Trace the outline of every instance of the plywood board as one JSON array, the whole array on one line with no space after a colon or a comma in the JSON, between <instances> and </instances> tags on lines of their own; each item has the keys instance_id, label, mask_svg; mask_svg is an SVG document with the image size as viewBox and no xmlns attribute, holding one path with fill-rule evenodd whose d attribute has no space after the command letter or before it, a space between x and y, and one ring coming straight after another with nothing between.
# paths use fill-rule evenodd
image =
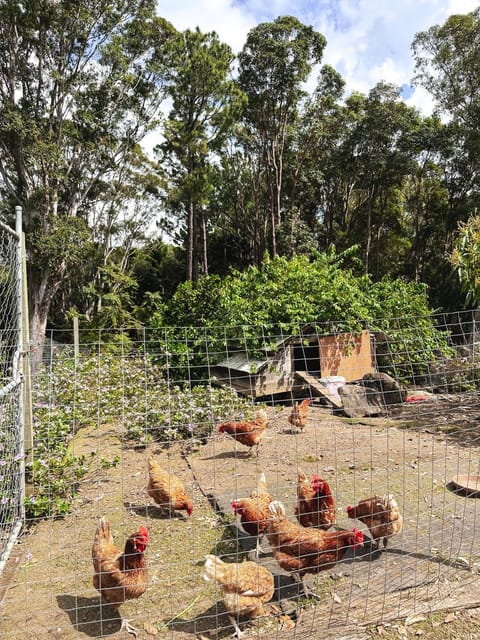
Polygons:
<instances>
[{"instance_id":1,"label":"plywood board","mask_svg":"<svg viewBox=\"0 0 480 640\"><path fill-rule=\"evenodd\" d=\"M347 382L361 379L366 373L371 373L375 371L372 354L370 335L369 331L363 331L358 334L344 333L320 337L319 342L321 375L323 378L331 376L343 376Z\"/></svg>"}]
</instances>

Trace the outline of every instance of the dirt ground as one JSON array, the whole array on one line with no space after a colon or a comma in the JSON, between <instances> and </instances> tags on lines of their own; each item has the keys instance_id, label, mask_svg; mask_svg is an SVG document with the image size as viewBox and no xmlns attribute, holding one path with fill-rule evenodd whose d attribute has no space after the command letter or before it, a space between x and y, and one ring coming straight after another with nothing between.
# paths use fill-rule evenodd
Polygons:
<instances>
[{"instance_id":1,"label":"dirt ground","mask_svg":"<svg viewBox=\"0 0 480 640\"><path fill-rule=\"evenodd\" d=\"M475 631L465 631L463 636L447 635L462 621L474 629L478 619L474 606L480 606L480 500L450 491L450 479L460 473L479 474L480 408L473 397L438 397L405 406L401 416L351 420L335 415L320 405L313 406L305 433L293 433L287 420L289 406L268 407L269 425L257 458L226 435L216 433L204 444L195 442L153 445L147 450L126 445L116 424L78 434L73 444L74 453L90 455L94 468L82 482L72 513L63 519L45 519L26 530L15 547L1 582L0 637L8 639L27 638L31 640L129 637L120 630L120 617L102 605L92 585L91 543L98 518L104 514L111 522L118 546L142 523L150 529L151 543L148 551L149 577L147 592L138 600L125 603L119 612L139 628L138 637L183 640L229 637L233 631L224 612L219 588L202 580L203 558L212 552L231 561L251 555L255 544L236 524L229 502L249 494L263 470L272 496L284 502L289 516L293 517L297 469L323 476L330 484L338 504L337 527L366 529L357 521L347 520L346 506L375 493L393 493L402 508L405 531L392 539L386 551L373 553L369 544L331 570L306 578L320 596L318 602L308 601L289 575L279 569L263 539L260 561L274 573L276 590L268 615L247 628L248 636L277 637L387 638L421 635L426 637L476 638ZM146 459L151 450L166 467L183 478L195 504L194 515L169 517L159 513L146 494Z\"/></svg>"}]
</instances>

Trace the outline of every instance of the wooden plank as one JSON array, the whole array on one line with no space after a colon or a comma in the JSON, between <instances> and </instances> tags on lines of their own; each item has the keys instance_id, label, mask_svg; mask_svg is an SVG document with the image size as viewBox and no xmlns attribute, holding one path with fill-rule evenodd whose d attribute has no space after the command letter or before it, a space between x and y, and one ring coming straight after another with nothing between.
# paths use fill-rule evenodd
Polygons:
<instances>
[{"instance_id":1,"label":"wooden plank","mask_svg":"<svg viewBox=\"0 0 480 640\"><path fill-rule=\"evenodd\" d=\"M305 371L296 371L296 376L311 387L317 394L325 398L332 405L336 408L342 408L343 406L342 402L339 396L336 395L329 392L325 386L315 377Z\"/></svg>"}]
</instances>

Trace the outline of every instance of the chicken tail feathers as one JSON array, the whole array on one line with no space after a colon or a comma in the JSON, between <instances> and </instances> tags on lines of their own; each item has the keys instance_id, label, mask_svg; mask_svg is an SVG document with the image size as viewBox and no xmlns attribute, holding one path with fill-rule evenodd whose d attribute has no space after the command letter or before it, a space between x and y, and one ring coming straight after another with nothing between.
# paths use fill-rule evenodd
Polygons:
<instances>
[{"instance_id":1,"label":"chicken tail feathers","mask_svg":"<svg viewBox=\"0 0 480 640\"><path fill-rule=\"evenodd\" d=\"M399 509L398 504L393 495L394 494L389 494L384 496L383 495L383 500L385 507L391 510Z\"/></svg>"},{"instance_id":2,"label":"chicken tail feathers","mask_svg":"<svg viewBox=\"0 0 480 640\"><path fill-rule=\"evenodd\" d=\"M275 519L283 519L285 516L286 512L285 507L282 502L281 502L277 500L273 500L269 505L269 509L270 513L274 516Z\"/></svg>"},{"instance_id":3,"label":"chicken tail feathers","mask_svg":"<svg viewBox=\"0 0 480 640\"><path fill-rule=\"evenodd\" d=\"M297 476L297 482L303 484L307 482L307 477L305 473L302 469L298 469Z\"/></svg>"},{"instance_id":4,"label":"chicken tail feathers","mask_svg":"<svg viewBox=\"0 0 480 640\"><path fill-rule=\"evenodd\" d=\"M94 544L98 544L102 541L106 541L109 543L113 543L113 538L111 532L109 523L103 515L100 519L95 532L94 539Z\"/></svg>"},{"instance_id":5,"label":"chicken tail feathers","mask_svg":"<svg viewBox=\"0 0 480 640\"><path fill-rule=\"evenodd\" d=\"M266 480L266 477L264 472L262 472L259 477L257 484L257 493L264 493L268 492L268 488Z\"/></svg>"},{"instance_id":6,"label":"chicken tail feathers","mask_svg":"<svg viewBox=\"0 0 480 640\"><path fill-rule=\"evenodd\" d=\"M210 554L205 556L204 570L203 577L205 581L220 580L223 574L223 566L224 564L222 560L214 555Z\"/></svg>"},{"instance_id":7,"label":"chicken tail feathers","mask_svg":"<svg viewBox=\"0 0 480 640\"><path fill-rule=\"evenodd\" d=\"M159 466L157 462L155 461L153 456L151 454L148 458L148 467L150 472L158 469Z\"/></svg>"}]
</instances>

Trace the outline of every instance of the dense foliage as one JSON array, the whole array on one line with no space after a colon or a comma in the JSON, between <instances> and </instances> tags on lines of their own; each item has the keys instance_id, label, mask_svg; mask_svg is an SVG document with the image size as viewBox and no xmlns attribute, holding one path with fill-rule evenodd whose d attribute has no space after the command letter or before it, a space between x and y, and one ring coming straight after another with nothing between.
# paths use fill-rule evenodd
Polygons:
<instances>
[{"instance_id":1,"label":"dense foliage","mask_svg":"<svg viewBox=\"0 0 480 640\"><path fill-rule=\"evenodd\" d=\"M468 221L480 204L479 73L480 9L457 16L416 35L412 48L416 66L415 83L429 90L438 109L426 118L402 100L399 88L385 80L365 93L346 94L345 82L337 70L321 62L327 43L323 35L291 15L253 26L238 57L214 32L179 31L160 16L154 0L20 3L8 0L0 6L0 129L0 189L2 217L8 221L15 203L23 206L27 250L31 338L39 355L47 321L56 327L69 326L72 313L93 327L116 328L148 323L173 294L178 283L260 267L265 255L288 257L326 252L332 243L342 252L357 244L363 273L375 282L400 277L427 284L430 305L447 309L462 307L465 299L450 259L461 224ZM232 288L232 313L241 322L243 310L236 307ZM298 321L310 314L307 288L304 313L296 312ZM327 299L325 308L335 320L338 310ZM292 294L281 304L296 307ZM263 322L264 310L260 307L255 321ZM163 236L147 239L160 227ZM171 317L176 325L185 320Z\"/></svg>"},{"instance_id":2,"label":"dense foliage","mask_svg":"<svg viewBox=\"0 0 480 640\"><path fill-rule=\"evenodd\" d=\"M168 346L170 373L177 379L199 379L209 375L210 366L222 360L231 352L242 349L253 359L274 346L279 338L301 333L301 325L312 324L319 334L347 331L356 332L363 328L382 333L391 346L381 360L381 366L405 381L419 375L441 355L448 353L446 336L434 328L425 285L386 277L377 282L344 266L345 261L354 259L354 250L339 255L332 249L328 254L316 254L310 259L306 256L266 258L260 268L252 266L241 272L235 271L226 277L205 276L195 284L187 282L179 286L171 300L160 313L154 315L152 325L157 324L160 329L151 331L151 338Z\"/></svg>"},{"instance_id":3,"label":"dense foliage","mask_svg":"<svg viewBox=\"0 0 480 640\"><path fill-rule=\"evenodd\" d=\"M29 516L58 515L67 511L78 484L93 464L116 464L99 458L76 457L71 442L77 429L109 421L140 445L152 439L204 436L218 416L243 408L235 394L210 387L211 367L233 352L244 351L253 357L310 323L320 333L368 328L384 337L389 349L377 354L381 366L401 380L418 380L434 362L449 354L446 335L433 326L431 308L454 309L478 300L478 219L474 217L480 205L480 8L465 15L456 15L416 36L412 46L416 67L414 82L431 93L437 110L426 118L402 101L400 88L382 81L365 93L347 94L341 73L321 61L327 43L323 35L289 15L252 27L237 58L215 32L179 31L160 16L155 0L4 2L0 6L0 217L10 224L14 205L22 205L26 247L33 365L39 364L47 324L70 331L72 316L79 317L84 337L93 339L102 329L99 350L109 343L102 357L84 357L75 367L68 357L57 362L51 383L41 376L36 377L33 493L26 499ZM1 482L18 472L20 460L1 460ZM146 326L143 358L132 346L137 331ZM12 511L14 497L1 484L0 507Z\"/></svg>"}]
</instances>

